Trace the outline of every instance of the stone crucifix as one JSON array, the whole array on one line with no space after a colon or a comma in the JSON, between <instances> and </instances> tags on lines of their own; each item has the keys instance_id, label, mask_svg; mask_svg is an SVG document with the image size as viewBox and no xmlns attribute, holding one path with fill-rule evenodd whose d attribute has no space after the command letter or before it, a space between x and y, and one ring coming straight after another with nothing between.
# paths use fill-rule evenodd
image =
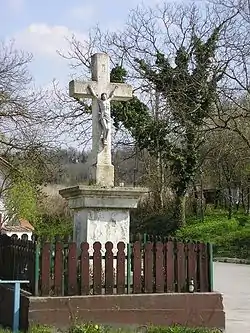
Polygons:
<instances>
[{"instance_id":1,"label":"stone crucifix","mask_svg":"<svg viewBox=\"0 0 250 333\"><path fill-rule=\"evenodd\" d=\"M91 56L91 67L92 81L88 82L83 82L74 80L69 83L69 95L81 101L83 99L92 98L92 145L91 162L90 179L93 184L108 187L114 186L114 168L111 161L111 127L110 104L110 100L123 101L127 101L132 98L132 87L129 85L121 83L110 83L110 65L108 53L97 53Z\"/></svg>"}]
</instances>

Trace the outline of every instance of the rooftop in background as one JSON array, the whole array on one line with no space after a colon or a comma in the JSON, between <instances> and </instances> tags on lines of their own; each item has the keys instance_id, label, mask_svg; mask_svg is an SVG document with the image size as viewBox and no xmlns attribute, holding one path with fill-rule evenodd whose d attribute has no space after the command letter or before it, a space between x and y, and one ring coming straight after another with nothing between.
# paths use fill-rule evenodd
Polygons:
<instances>
[{"instance_id":1,"label":"rooftop in background","mask_svg":"<svg viewBox=\"0 0 250 333\"><path fill-rule=\"evenodd\" d=\"M30 228L18 226L9 226L7 225L3 227L2 228L3 231L14 232L32 232L32 230Z\"/></svg>"},{"instance_id":2,"label":"rooftop in background","mask_svg":"<svg viewBox=\"0 0 250 333\"><path fill-rule=\"evenodd\" d=\"M34 227L28 221L24 219L19 219L21 220L15 220L15 224L7 224L2 227L2 230L6 231L15 232L30 232L34 231Z\"/></svg>"}]
</instances>

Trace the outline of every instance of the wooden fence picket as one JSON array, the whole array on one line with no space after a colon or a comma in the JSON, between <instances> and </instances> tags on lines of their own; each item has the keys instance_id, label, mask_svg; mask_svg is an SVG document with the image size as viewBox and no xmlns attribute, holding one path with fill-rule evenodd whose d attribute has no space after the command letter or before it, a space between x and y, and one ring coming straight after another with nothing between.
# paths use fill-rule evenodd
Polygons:
<instances>
[{"instance_id":1,"label":"wooden fence picket","mask_svg":"<svg viewBox=\"0 0 250 333\"><path fill-rule=\"evenodd\" d=\"M156 293L163 293L164 291L164 260L163 262L164 257L163 250L163 246L162 242L157 242L155 247L156 251L155 256L155 263L156 269L155 267L156 273L156 278L155 289Z\"/></svg>"},{"instance_id":2,"label":"wooden fence picket","mask_svg":"<svg viewBox=\"0 0 250 333\"><path fill-rule=\"evenodd\" d=\"M90 291L90 273L89 260L90 262L89 255L89 245L87 242L83 242L81 245L81 263L80 267L81 271L81 295L89 295Z\"/></svg>"},{"instance_id":3,"label":"wooden fence picket","mask_svg":"<svg viewBox=\"0 0 250 333\"><path fill-rule=\"evenodd\" d=\"M41 256L41 295L44 296L48 296L50 292L50 251L51 245L49 242L45 242L42 247Z\"/></svg>"},{"instance_id":4,"label":"wooden fence picket","mask_svg":"<svg viewBox=\"0 0 250 333\"><path fill-rule=\"evenodd\" d=\"M61 296L62 294L63 275L63 244L60 242L56 242L55 247L55 259L54 264L55 262L54 269L54 292L55 296Z\"/></svg>"},{"instance_id":5,"label":"wooden fence picket","mask_svg":"<svg viewBox=\"0 0 250 333\"><path fill-rule=\"evenodd\" d=\"M147 293L152 293L154 288L153 287L154 283L153 266L153 243L149 242L147 242L144 247L144 292Z\"/></svg>"},{"instance_id":6,"label":"wooden fence picket","mask_svg":"<svg viewBox=\"0 0 250 333\"><path fill-rule=\"evenodd\" d=\"M101 247L101 243L99 242L95 242L93 246L94 250L93 257L93 294L96 295L101 295L102 293L102 262Z\"/></svg>"},{"instance_id":7,"label":"wooden fence picket","mask_svg":"<svg viewBox=\"0 0 250 333\"><path fill-rule=\"evenodd\" d=\"M133 293L141 293L142 289L141 278L142 269L141 268L141 264L142 260L141 255L141 242L137 241L136 241L133 246Z\"/></svg>"},{"instance_id":8,"label":"wooden fence picket","mask_svg":"<svg viewBox=\"0 0 250 333\"><path fill-rule=\"evenodd\" d=\"M77 250L76 243L71 242L70 244L69 242L68 253L68 287L67 294L70 296L77 295L78 293L77 280L78 274L77 270L78 266L77 257Z\"/></svg>"},{"instance_id":9,"label":"wooden fence picket","mask_svg":"<svg viewBox=\"0 0 250 333\"><path fill-rule=\"evenodd\" d=\"M176 266L177 278L176 280L177 284L177 292L186 292L186 260L185 249L185 245L183 242L179 242L179 240L176 244L177 255L176 262L177 268Z\"/></svg>"},{"instance_id":10,"label":"wooden fence picket","mask_svg":"<svg viewBox=\"0 0 250 333\"><path fill-rule=\"evenodd\" d=\"M208 259L208 253L206 244L202 243L200 243L198 244L199 252L199 276L200 288L200 292L205 292L209 290L209 283L208 279L209 275L208 266L208 262L207 257Z\"/></svg>"},{"instance_id":11,"label":"wooden fence picket","mask_svg":"<svg viewBox=\"0 0 250 333\"><path fill-rule=\"evenodd\" d=\"M174 257L174 245L173 241L167 241L167 243L165 243L165 265L166 283L166 292L174 292L175 290L175 276Z\"/></svg>"},{"instance_id":12,"label":"wooden fence picket","mask_svg":"<svg viewBox=\"0 0 250 333\"><path fill-rule=\"evenodd\" d=\"M123 242L119 242L117 246L118 251L117 254L117 259L116 263L117 267L116 274L117 294L124 294L125 292L125 245ZM131 274L129 273L127 272L127 274Z\"/></svg>"},{"instance_id":13,"label":"wooden fence picket","mask_svg":"<svg viewBox=\"0 0 250 333\"><path fill-rule=\"evenodd\" d=\"M111 242L107 242L105 245L105 251L106 249L105 256L105 294L107 294L112 295L114 291L114 268L113 243Z\"/></svg>"},{"instance_id":14,"label":"wooden fence picket","mask_svg":"<svg viewBox=\"0 0 250 333\"><path fill-rule=\"evenodd\" d=\"M188 242L187 245L187 255L188 253L187 260L187 264L188 266L187 271L188 287L191 280L192 278L194 282L194 288L196 292L197 288L197 259L198 261L197 252L197 247L196 243L190 242Z\"/></svg>"}]
</instances>

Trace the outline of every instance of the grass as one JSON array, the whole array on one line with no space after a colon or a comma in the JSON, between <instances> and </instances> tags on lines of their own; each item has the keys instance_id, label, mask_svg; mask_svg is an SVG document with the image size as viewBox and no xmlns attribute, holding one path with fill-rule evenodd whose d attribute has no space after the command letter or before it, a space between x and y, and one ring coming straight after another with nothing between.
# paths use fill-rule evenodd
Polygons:
<instances>
[{"instance_id":1,"label":"grass","mask_svg":"<svg viewBox=\"0 0 250 333\"><path fill-rule=\"evenodd\" d=\"M187 218L187 225L183 228L177 231L176 236L186 239L191 239L199 241L210 242L214 244L214 254L218 256L243 259L250 259L250 216L237 211L229 221L227 212L223 210L214 210L209 207L206 211L206 214L203 222L193 217Z\"/></svg>"},{"instance_id":2,"label":"grass","mask_svg":"<svg viewBox=\"0 0 250 333\"><path fill-rule=\"evenodd\" d=\"M222 331L214 329L196 328L188 328L179 326L165 327L150 326L148 327L145 326L134 329L117 328L117 329L105 326L98 325L89 323L90 324L81 324L75 325L63 332L74 333L130 333L134 332L139 333L218 333ZM41 325L33 326L29 329L29 333L43 333L60 332L52 327ZM13 331L6 329L0 329L0 333L10 333Z\"/></svg>"}]
</instances>

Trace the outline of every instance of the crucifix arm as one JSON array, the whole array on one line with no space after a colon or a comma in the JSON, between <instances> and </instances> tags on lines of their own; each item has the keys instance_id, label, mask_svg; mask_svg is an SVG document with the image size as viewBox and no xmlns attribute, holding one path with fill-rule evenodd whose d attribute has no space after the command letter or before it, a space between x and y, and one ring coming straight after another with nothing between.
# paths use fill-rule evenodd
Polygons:
<instances>
[{"instance_id":1,"label":"crucifix arm","mask_svg":"<svg viewBox=\"0 0 250 333\"><path fill-rule=\"evenodd\" d=\"M92 85L88 85L88 88L90 92L93 97L97 98L97 94L96 94L91 86Z\"/></svg>"},{"instance_id":2,"label":"crucifix arm","mask_svg":"<svg viewBox=\"0 0 250 333\"><path fill-rule=\"evenodd\" d=\"M118 87L117 84L111 92L109 96L109 99L112 99L114 95L115 91Z\"/></svg>"}]
</instances>

